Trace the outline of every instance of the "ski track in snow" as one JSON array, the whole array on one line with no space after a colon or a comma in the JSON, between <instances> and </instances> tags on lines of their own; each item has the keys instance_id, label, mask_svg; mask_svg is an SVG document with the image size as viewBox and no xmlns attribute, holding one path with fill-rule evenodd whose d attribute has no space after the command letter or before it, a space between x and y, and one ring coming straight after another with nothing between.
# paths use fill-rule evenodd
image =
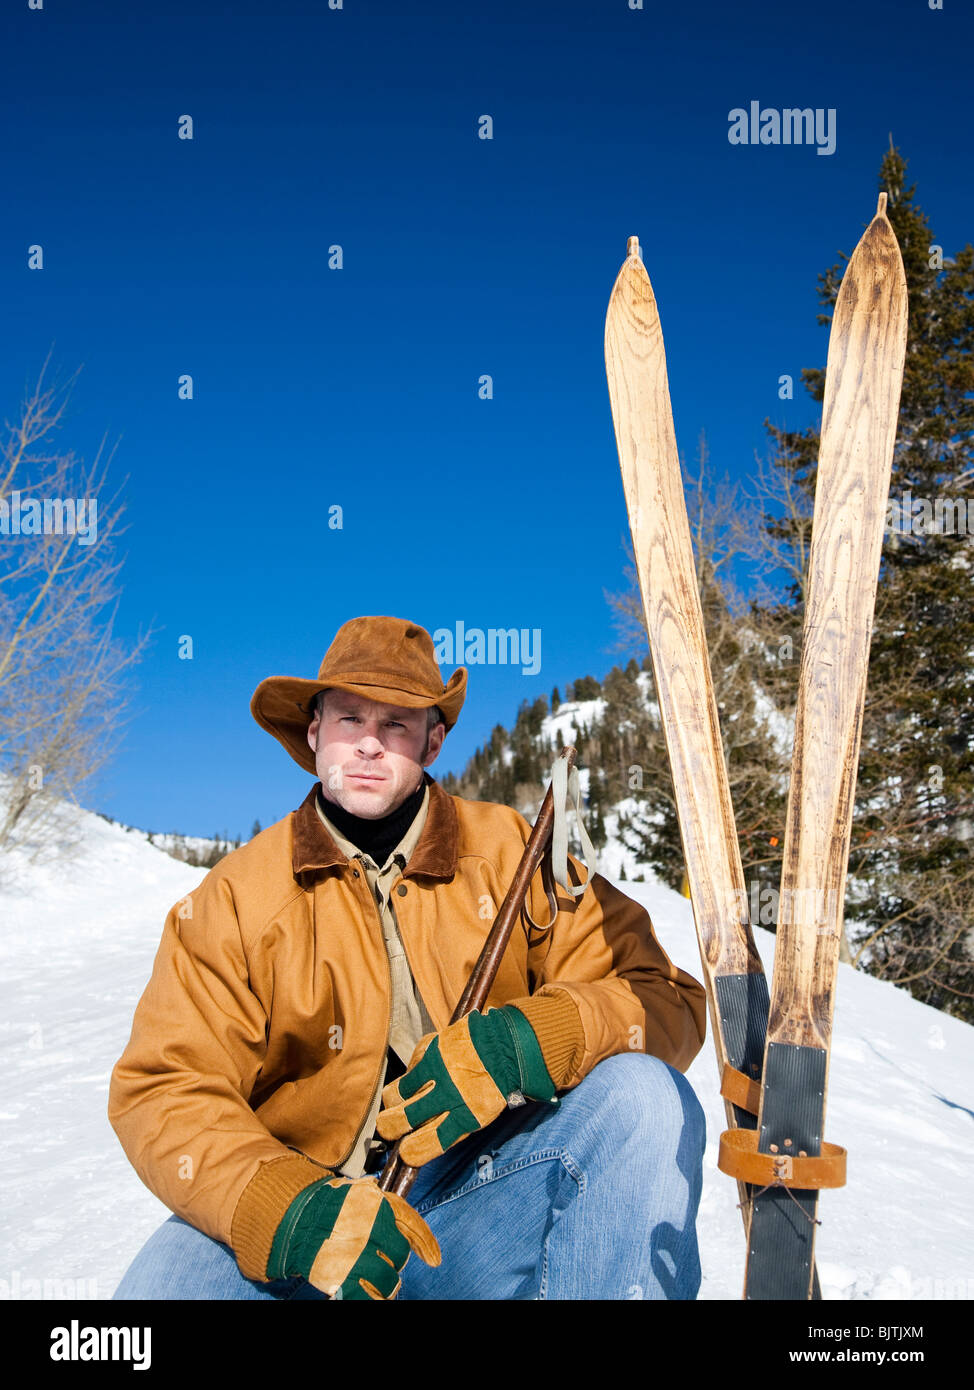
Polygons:
<instances>
[{"instance_id":1,"label":"ski track in snow","mask_svg":"<svg viewBox=\"0 0 974 1390\"><path fill-rule=\"evenodd\" d=\"M4 1176L0 1255L0 1297L110 1297L131 1258L169 1211L144 1187L128 1163L105 1115L110 1071L127 1042L134 1007L148 978L167 909L199 883L206 871L173 860L136 832L83 813L84 841L72 862L55 867L26 864L15 853L4 857L0 899L0 977L4 983L0 1019L0 1159ZM969 1197L970 1148L974 1130L974 1028L913 1000L907 993L840 966L826 1136L849 1150L847 1187L822 1194L816 1251L825 1299L974 1298L974 1218ZM716 1170L717 1141L725 1123L710 1037L687 1073L707 1113L708 1138L698 1230L703 1274L700 1299L738 1299L743 1282L744 1244L735 1183ZM623 881L620 888L648 908L662 944L675 962L699 979L699 961L689 902L660 884ZM770 976L775 938L757 928L759 948Z\"/></svg>"}]
</instances>

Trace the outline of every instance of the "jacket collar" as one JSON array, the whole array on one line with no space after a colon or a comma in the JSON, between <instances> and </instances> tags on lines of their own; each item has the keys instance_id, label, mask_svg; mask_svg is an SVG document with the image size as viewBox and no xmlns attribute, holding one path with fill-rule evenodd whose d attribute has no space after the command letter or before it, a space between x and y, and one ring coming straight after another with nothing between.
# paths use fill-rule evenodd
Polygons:
<instances>
[{"instance_id":1,"label":"jacket collar","mask_svg":"<svg viewBox=\"0 0 974 1390\"><path fill-rule=\"evenodd\" d=\"M457 812L452 798L425 772L424 779L429 787L429 805L424 829L403 873L404 877L421 875L449 880L454 874L457 866L459 832ZM299 808L292 813L292 870L295 876L303 872L347 864L348 860L326 829L317 813L315 802L319 789L316 783Z\"/></svg>"}]
</instances>

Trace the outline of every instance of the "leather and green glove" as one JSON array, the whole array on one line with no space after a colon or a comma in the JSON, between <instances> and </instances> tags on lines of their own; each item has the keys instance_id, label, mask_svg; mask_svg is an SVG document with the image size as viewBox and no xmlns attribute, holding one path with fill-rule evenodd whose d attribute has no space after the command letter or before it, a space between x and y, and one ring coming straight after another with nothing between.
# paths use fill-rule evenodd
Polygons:
<instances>
[{"instance_id":1,"label":"leather and green glove","mask_svg":"<svg viewBox=\"0 0 974 1390\"><path fill-rule=\"evenodd\" d=\"M441 1256L437 1241L423 1219L398 1194L381 1192L375 1179L324 1178L301 1190L289 1205L275 1233L266 1270L266 1279L300 1276L331 1297L347 1300L394 1300L401 1286L401 1273L412 1250L430 1266L439 1265Z\"/></svg>"},{"instance_id":2,"label":"leather and green glove","mask_svg":"<svg viewBox=\"0 0 974 1390\"><path fill-rule=\"evenodd\" d=\"M486 1126L506 1109L510 1100L553 1100L564 1077L553 1076L535 1030L518 1006L506 1005L483 1014L474 1011L437 1034L429 1034L420 1041L405 1073L385 1088L376 1130L386 1140L402 1139L399 1152L404 1163L418 1167L436 1157L468 1135ZM569 1022L577 1024L577 1011L572 1003ZM563 1064L554 1070L568 1070Z\"/></svg>"}]
</instances>

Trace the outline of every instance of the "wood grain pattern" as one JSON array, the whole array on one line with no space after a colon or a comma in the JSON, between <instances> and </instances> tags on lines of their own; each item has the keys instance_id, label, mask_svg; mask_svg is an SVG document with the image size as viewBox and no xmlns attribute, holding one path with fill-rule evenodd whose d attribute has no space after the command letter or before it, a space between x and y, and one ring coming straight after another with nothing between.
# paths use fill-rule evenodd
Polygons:
<instances>
[{"instance_id":1,"label":"wood grain pattern","mask_svg":"<svg viewBox=\"0 0 974 1390\"><path fill-rule=\"evenodd\" d=\"M669 395L662 331L654 294L635 238L630 238L627 258L618 275L609 302L605 331L605 360L614 425L665 738L671 767L688 878L721 1069L726 1061L713 1011L714 976L760 973L762 968L753 942L747 898L720 735Z\"/></svg>"},{"instance_id":2,"label":"wood grain pattern","mask_svg":"<svg viewBox=\"0 0 974 1390\"><path fill-rule=\"evenodd\" d=\"M768 1041L829 1049L835 984L870 642L906 346L907 290L900 250L885 212L885 193L845 272L835 306L829 347L791 777Z\"/></svg>"}]
</instances>

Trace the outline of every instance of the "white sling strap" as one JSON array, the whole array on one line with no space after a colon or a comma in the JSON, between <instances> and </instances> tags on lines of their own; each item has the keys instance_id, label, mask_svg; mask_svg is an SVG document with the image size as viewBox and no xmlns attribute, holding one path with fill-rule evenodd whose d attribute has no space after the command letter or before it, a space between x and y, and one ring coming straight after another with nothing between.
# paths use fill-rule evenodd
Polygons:
<instances>
[{"instance_id":1,"label":"white sling strap","mask_svg":"<svg viewBox=\"0 0 974 1390\"><path fill-rule=\"evenodd\" d=\"M582 820L580 782L578 768L573 766L569 774L566 759L560 758L554 762L552 773L552 788L554 807L554 816L551 847L553 875L557 884L573 897L581 896L597 869L597 859L596 852ZM569 796L572 800L580 842L587 870L585 879L580 885L570 885L568 877L568 832L566 800Z\"/></svg>"},{"instance_id":2,"label":"white sling strap","mask_svg":"<svg viewBox=\"0 0 974 1390\"><path fill-rule=\"evenodd\" d=\"M557 901L551 880L572 897L581 897L597 870L597 853L582 820L580 782L577 768L573 767L569 773L566 758L558 757L553 764L551 782L554 814L550 850L550 875L546 874L547 860L543 861L542 868L551 915L548 923L540 927L532 918L526 902L522 911L534 931L543 934L551 928L558 912ZM586 870L584 881L577 885L570 883L568 868L568 824L566 802L569 796L572 802Z\"/></svg>"}]
</instances>

